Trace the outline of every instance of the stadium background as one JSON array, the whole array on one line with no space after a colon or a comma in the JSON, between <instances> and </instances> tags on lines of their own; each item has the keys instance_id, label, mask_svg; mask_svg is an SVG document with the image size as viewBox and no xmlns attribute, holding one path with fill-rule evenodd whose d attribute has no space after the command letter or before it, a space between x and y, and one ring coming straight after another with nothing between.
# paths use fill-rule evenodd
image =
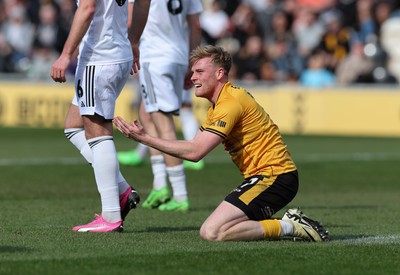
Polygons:
<instances>
[{"instance_id":1,"label":"stadium background","mask_svg":"<svg viewBox=\"0 0 400 275\"><path fill-rule=\"evenodd\" d=\"M400 56L396 48L400 34L399 2L388 0L323 0L319 1L305 0L262 1L256 0L203 0L204 11L200 17L204 43L220 45L232 53L233 65L230 75L231 81L248 88L279 125L283 133L306 134L370 136L400 136L400 103L398 89ZM72 80L75 67L71 65L69 73L69 84L60 85L52 82L49 76L50 67L62 49L76 8L74 0L6 0L0 3L0 126L62 127L65 114L73 92ZM116 114L129 118L136 117L135 101L138 97L136 79L132 77L118 101ZM200 122L208 105L206 101L194 98L194 109Z\"/></svg>"}]
</instances>

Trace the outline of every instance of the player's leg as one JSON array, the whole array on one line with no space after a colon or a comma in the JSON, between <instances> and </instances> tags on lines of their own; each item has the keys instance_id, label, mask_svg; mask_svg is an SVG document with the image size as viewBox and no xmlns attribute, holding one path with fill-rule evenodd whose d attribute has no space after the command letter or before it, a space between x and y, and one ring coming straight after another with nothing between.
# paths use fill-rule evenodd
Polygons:
<instances>
[{"instance_id":1,"label":"player's leg","mask_svg":"<svg viewBox=\"0 0 400 275\"><path fill-rule=\"evenodd\" d=\"M244 212L235 206L225 201L223 201L206 220L202 225L200 230L200 234L203 239L210 241L226 241L235 240L239 241L241 240L246 241L263 239L264 233L263 228L259 222L250 220L249 219Z\"/></svg>"},{"instance_id":2,"label":"player's leg","mask_svg":"<svg viewBox=\"0 0 400 275\"><path fill-rule=\"evenodd\" d=\"M212 241L243 240L276 239L286 235L292 235L294 226L291 222L274 219L273 215L290 202L296 194L298 189L298 179L297 172L295 171L284 175L267 177L259 175L247 179L239 186L233 190L203 224L200 233L204 239Z\"/></svg>"},{"instance_id":3,"label":"player's leg","mask_svg":"<svg viewBox=\"0 0 400 275\"><path fill-rule=\"evenodd\" d=\"M176 139L176 130L172 115L180 110L183 82L183 78L187 67L178 64L162 63L144 63L139 74L141 85L142 98L146 112L151 114L151 118L157 133L158 137L166 139ZM189 208L189 203L187 198L186 181L182 160L163 154L168 178L171 183L173 191L173 198L168 203L160 205L158 209L162 210L179 211L187 211Z\"/></svg>"},{"instance_id":4,"label":"player's leg","mask_svg":"<svg viewBox=\"0 0 400 275\"><path fill-rule=\"evenodd\" d=\"M88 143L92 151L93 159L92 168L93 166L97 186L101 199L102 209L102 213L96 216L95 220L87 224L73 227L73 231L82 232L102 232L123 231L118 192L118 185L116 184L117 170L114 164L116 161L111 161L112 155L110 153L114 148L111 136L108 125L103 124L104 118L97 115L92 115L90 116L84 116L83 120Z\"/></svg>"},{"instance_id":5,"label":"player's leg","mask_svg":"<svg viewBox=\"0 0 400 275\"><path fill-rule=\"evenodd\" d=\"M170 200L170 193L168 187L166 166L164 160L163 154L159 151L153 148L149 148L151 166L153 174L153 178L152 189L149 195L143 203L141 207L151 209L158 208L162 204ZM147 113L142 103L139 114L140 120L147 133L153 136L158 136L158 133L149 113Z\"/></svg>"},{"instance_id":6,"label":"player's leg","mask_svg":"<svg viewBox=\"0 0 400 275\"><path fill-rule=\"evenodd\" d=\"M117 179L119 169L116 155L116 151L113 139L112 125L111 121L107 121L102 117L98 115L92 115L83 117L87 140L93 154L93 167L96 181L102 204L102 215L104 219L110 222L116 222L122 220L120 213L119 194Z\"/></svg>"},{"instance_id":7,"label":"player's leg","mask_svg":"<svg viewBox=\"0 0 400 275\"><path fill-rule=\"evenodd\" d=\"M79 112L79 109L75 104L71 104L66 117L65 123L65 127L64 132L66 136L75 147L79 150L81 154L91 166L93 162L93 153L87 141L82 118ZM140 200L140 198L135 189L129 185L125 179L120 171L118 171L118 183L121 205L122 206L121 211L123 219L125 218L129 211L131 209L136 207Z\"/></svg>"},{"instance_id":8,"label":"player's leg","mask_svg":"<svg viewBox=\"0 0 400 275\"><path fill-rule=\"evenodd\" d=\"M157 66L156 69L160 71L160 76L157 80L157 85L154 85L157 97L159 111L151 113L152 119L155 125L160 138L164 139L177 140L175 123L174 122L173 116L179 113L182 103L182 91L184 83L184 77L188 67L177 64L166 64L163 66ZM186 178L182 159L176 158L165 154L164 157L167 169L168 178L171 184L173 193L173 198L167 203L160 206L158 210L165 211L187 211L189 208L189 203L186 185Z\"/></svg>"},{"instance_id":9,"label":"player's leg","mask_svg":"<svg viewBox=\"0 0 400 275\"><path fill-rule=\"evenodd\" d=\"M170 156L171 155L164 154L163 156L165 162L167 174L172 187L173 193L173 197L170 201L165 204L159 206L159 210L175 210L186 211L189 209L189 205L187 192L186 185L186 179L183 165L181 159ZM173 119L172 114L168 114L161 112L155 112L151 113L152 119L156 127L157 133L160 138L170 140L177 139L175 125Z\"/></svg>"},{"instance_id":10,"label":"player's leg","mask_svg":"<svg viewBox=\"0 0 400 275\"><path fill-rule=\"evenodd\" d=\"M92 222L86 225L76 227L72 230L79 231L103 232L114 231L121 231L123 215L127 215L125 208L130 205L128 202L130 198L134 199L133 195L134 191L127 183L125 179L121 182L119 167L113 137L113 132L112 119L114 114L115 102L124 85L129 76L129 72L131 67L131 61L123 64L100 66L89 66L78 68L77 75L75 81L77 89L79 111L82 116L83 126L85 130L85 137L92 153L92 164L94 171L97 187L100 194L102 206L102 214ZM103 98L109 99L105 102ZM122 201L126 205L121 205ZM108 81L112 79L115 81Z\"/></svg>"},{"instance_id":11,"label":"player's leg","mask_svg":"<svg viewBox=\"0 0 400 275\"><path fill-rule=\"evenodd\" d=\"M196 134L199 129L199 125L195 116L193 112L192 105L192 101L191 96L192 94L191 90L184 89L182 93L182 105L180 110L179 117L181 122L183 135L186 140L192 140ZM204 159L197 162L193 162L184 160L183 162L185 168L195 170L200 170L204 168Z\"/></svg>"},{"instance_id":12,"label":"player's leg","mask_svg":"<svg viewBox=\"0 0 400 275\"><path fill-rule=\"evenodd\" d=\"M125 165L134 166L138 166L142 164L149 151L149 150L148 146L141 143L138 143L135 149L127 151L122 151L117 153L117 156L120 164ZM135 109L139 110L139 116L142 108L143 110L143 103L141 99L141 94L139 93L138 92L134 101L131 105L132 105L132 108L137 108ZM139 87L136 88L139 89Z\"/></svg>"}]
</instances>

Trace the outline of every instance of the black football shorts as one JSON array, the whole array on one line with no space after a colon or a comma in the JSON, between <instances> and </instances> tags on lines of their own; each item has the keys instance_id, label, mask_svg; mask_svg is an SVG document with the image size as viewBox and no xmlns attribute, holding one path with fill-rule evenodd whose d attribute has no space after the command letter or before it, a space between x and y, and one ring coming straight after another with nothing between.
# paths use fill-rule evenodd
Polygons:
<instances>
[{"instance_id":1,"label":"black football shorts","mask_svg":"<svg viewBox=\"0 0 400 275\"><path fill-rule=\"evenodd\" d=\"M297 194L299 183L297 170L276 176L272 176L256 175L245 179L244 182L225 197L225 201L226 201L234 205L240 209L248 216L250 220L257 220L255 221L269 219L276 213L290 202L295 196Z\"/></svg>"}]
</instances>

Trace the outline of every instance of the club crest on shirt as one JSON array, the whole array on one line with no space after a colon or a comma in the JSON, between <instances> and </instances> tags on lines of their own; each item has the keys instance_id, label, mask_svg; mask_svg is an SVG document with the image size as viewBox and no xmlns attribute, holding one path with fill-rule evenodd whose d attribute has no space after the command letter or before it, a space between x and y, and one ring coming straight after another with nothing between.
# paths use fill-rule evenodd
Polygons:
<instances>
[{"instance_id":1,"label":"club crest on shirt","mask_svg":"<svg viewBox=\"0 0 400 275\"><path fill-rule=\"evenodd\" d=\"M118 5L119 6L123 6L125 4L126 0L115 0Z\"/></svg>"}]
</instances>

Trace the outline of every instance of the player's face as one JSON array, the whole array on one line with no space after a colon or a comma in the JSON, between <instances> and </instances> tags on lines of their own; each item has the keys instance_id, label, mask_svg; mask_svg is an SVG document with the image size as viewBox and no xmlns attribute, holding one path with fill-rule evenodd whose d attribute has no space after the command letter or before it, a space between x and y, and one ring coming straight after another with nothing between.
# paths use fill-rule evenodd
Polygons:
<instances>
[{"instance_id":1,"label":"player's face","mask_svg":"<svg viewBox=\"0 0 400 275\"><path fill-rule=\"evenodd\" d=\"M192 75L191 79L194 85L195 89L195 95L198 97L208 98L210 101L213 96L216 87L218 83L218 68L211 62L211 58L208 57L197 60L192 66L193 75Z\"/></svg>"}]
</instances>

